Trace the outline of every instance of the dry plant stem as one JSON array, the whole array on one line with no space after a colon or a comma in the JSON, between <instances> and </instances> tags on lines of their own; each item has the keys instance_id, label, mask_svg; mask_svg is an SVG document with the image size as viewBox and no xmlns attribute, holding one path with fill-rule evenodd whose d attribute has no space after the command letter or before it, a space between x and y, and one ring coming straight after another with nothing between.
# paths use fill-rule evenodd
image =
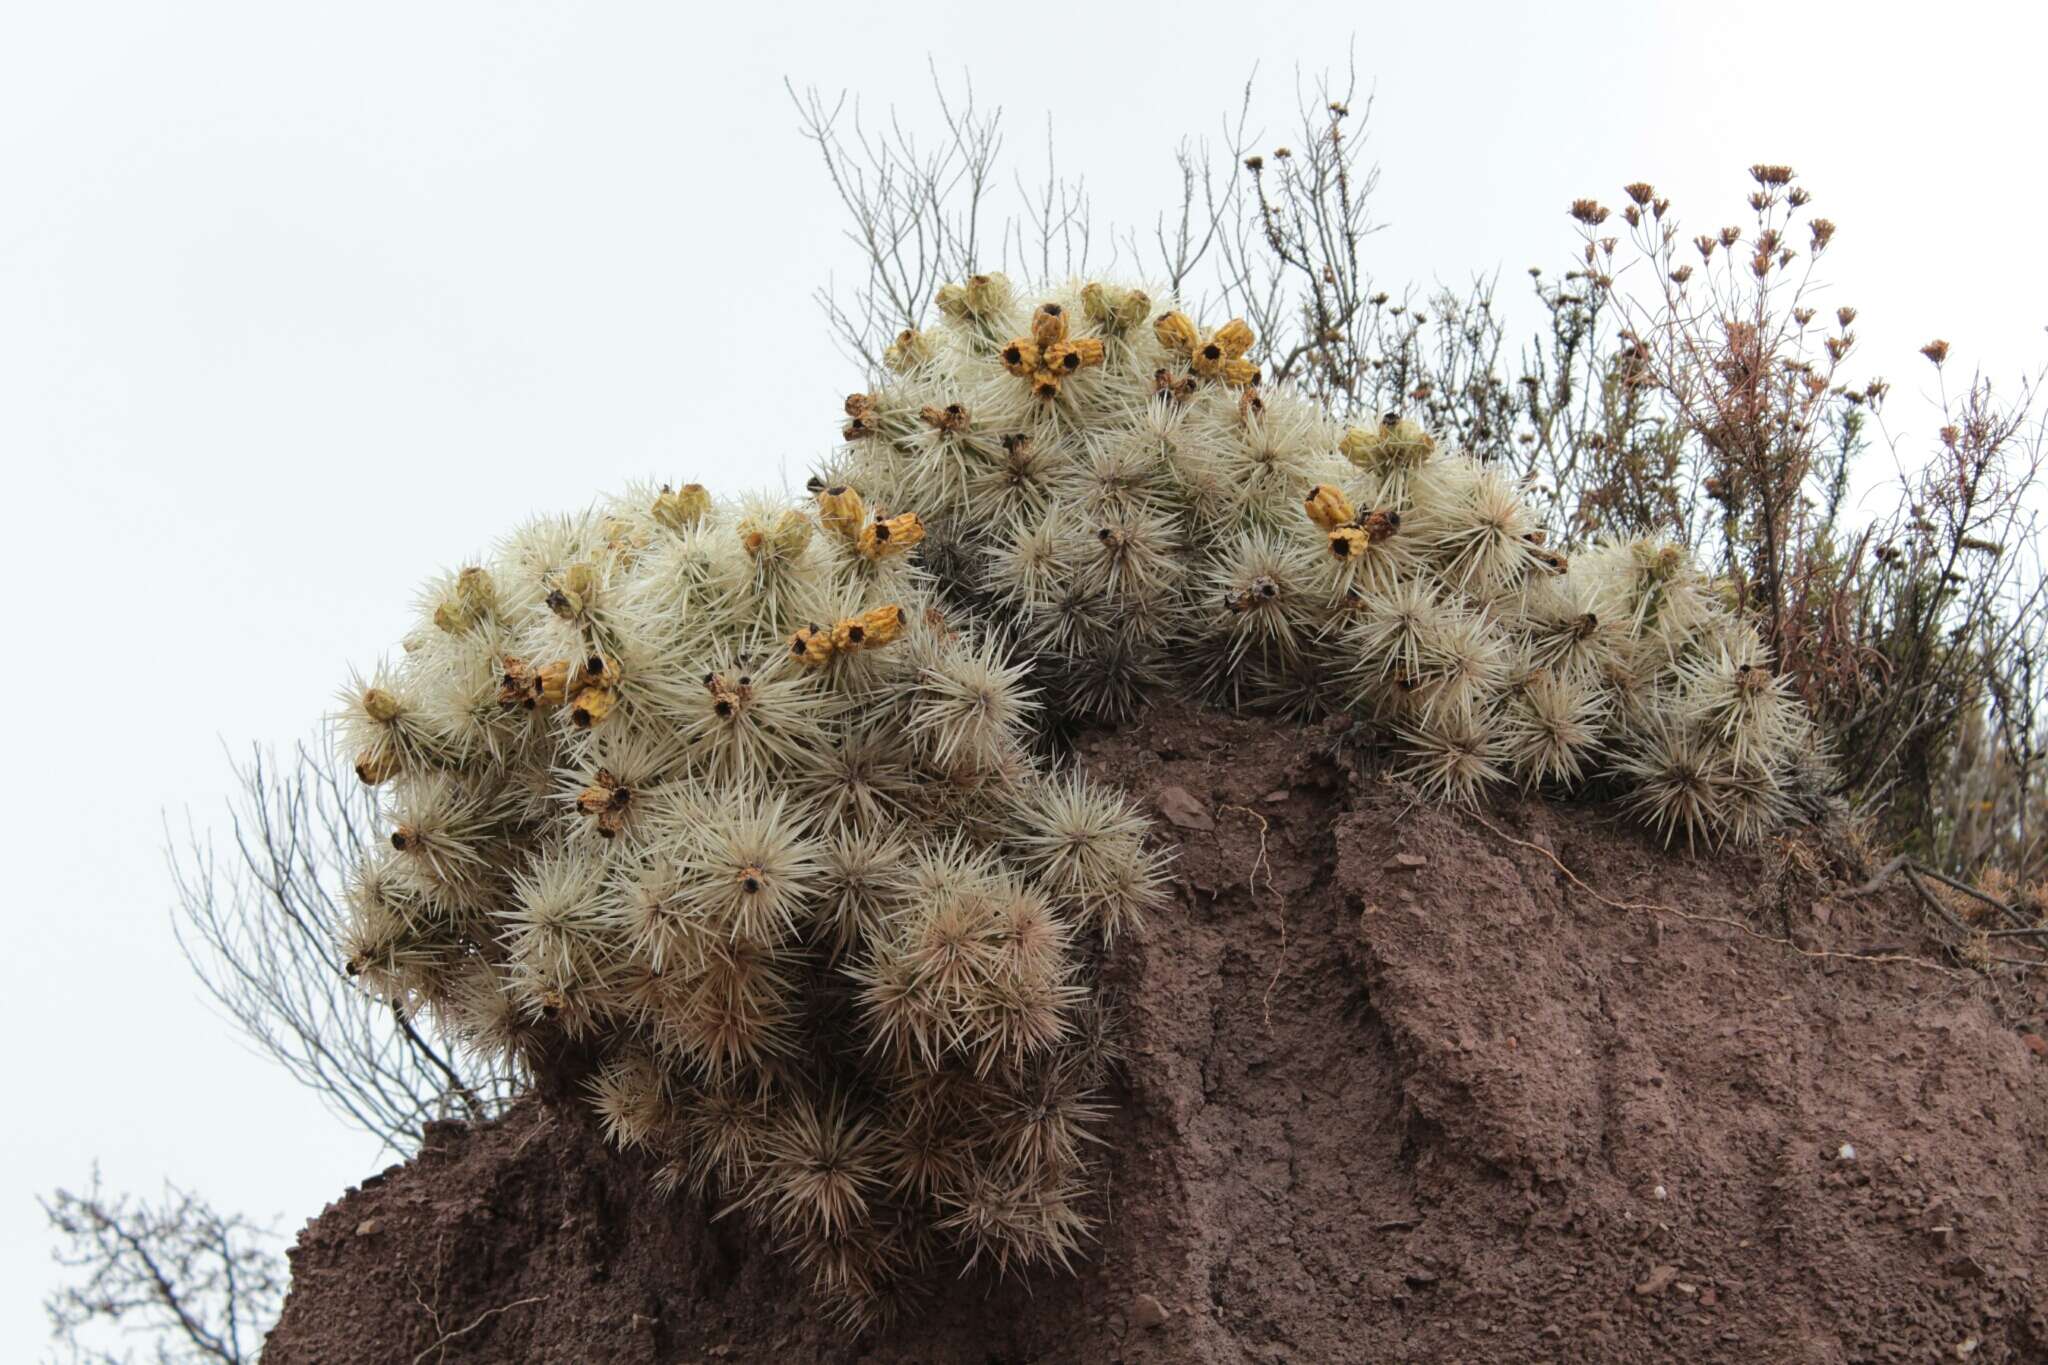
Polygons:
<instances>
[{"instance_id":1,"label":"dry plant stem","mask_svg":"<svg viewBox=\"0 0 2048 1365\"><path fill-rule=\"evenodd\" d=\"M1279 954L1274 973L1262 997L1262 1015L1267 1028L1271 1026L1270 999L1284 971L1287 947L1286 896L1278 891L1273 881L1267 842L1270 824L1264 816L1244 806L1224 804L1223 810L1245 814L1258 822L1260 828L1259 849L1248 878L1248 889L1255 897L1258 877L1263 869L1268 890L1276 899L1278 910Z\"/></svg>"},{"instance_id":2,"label":"dry plant stem","mask_svg":"<svg viewBox=\"0 0 2048 1365\"><path fill-rule=\"evenodd\" d=\"M1964 974L1915 955L1894 953L1857 953L1803 948L1788 939L1762 933L1739 921L1723 916L1704 915L1653 902L1629 902L1614 900L1589 886L1551 852L1534 843L1513 837L1476 814L1469 817L1505 842L1534 851L1546 859L1578 888L1610 908L1630 912L1650 912L1698 923L1709 923L1735 929L1749 937L1786 949L1804 957L1819 959L1837 959L1865 963L1901 963L1952 977ZM2038 966L2043 964L2028 963L2021 965Z\"/></svg>"},{"instance_id":3,"label":"dry plant stem","mask_svg":"<svg viewBox=\"0 0 2048 1365\"><path fill-rule=\"evenodd\" d=\"M444 1359L448 1344L474 1331L491 1318L515 1308L543 1301L545 1296L536 1295L514 1301L486 1310L467 1326L444 1334L414 1357L412 1365L423 1365L429 1356L439 1351ZM438 1329L438 1316L428 1307Z\"/></svg>"},{"instance_id":4,"label":"dry plant stem","mask_svg":"<svg viewBox=\"0 0 2048 1365\"><path fill-rule=\"evenodd\" d=\"M1851 891L1849 895L1861 897L1874 893L1893 876L1904 870L1910 878L1926 877L1993 907L2015 925L2011 929L1988 931L1991 937L2009 937L2048 935L2048 927L2027 924L2025 917L2017 907L1903 855L1894 858L1867 882Z\"/></svg>"}]
</instances>

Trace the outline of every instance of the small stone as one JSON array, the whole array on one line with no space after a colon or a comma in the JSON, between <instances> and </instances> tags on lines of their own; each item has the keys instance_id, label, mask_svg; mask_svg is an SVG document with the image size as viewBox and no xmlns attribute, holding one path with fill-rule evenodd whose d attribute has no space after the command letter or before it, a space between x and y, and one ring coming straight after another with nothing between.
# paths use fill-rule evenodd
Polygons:
<instances>
[{"instance_id":1,"label":"small stone","mask_svg":"<svg viewBox=\"0 0 2048 1365\"><path fill-rule=\"evenodd\" d=\"M1707 1287L1700 1290L1699 1301L1702 1307L1712 1308L1718 1304L1718 1293L1711 1287Z\"/></svg>"},{"instance_id":2,"label":"small stone","mask_svg":"<svg viewBox=\"0 0 2048 1365\"><path fill-rule=\"evenodd\" d=\"M1632 1290L1637 1295L1647 1297L1660 1295L1675 1282L1679 1273L1677 1267L1666 1264L1661 1264L1654 1267L1644 1281L1635 1285Z\"/></svg>"},{"instance_id":3,"label":"small stone","mask_svg":"<svg viewBox=\"0 0 2048 1365\"><path fill-rule=\"evenodd\" d=\"M1270 804L1282 803L1287 800L1290 794L1286 789L1276 789L1265 794L1261 799L1263 803Z\"/></svg>"},{"instance_id":4,"label":"small stone","mask_svg":"<svg viewBox=\"0 0 2048 1365\"><path fill-rule=\"evenodd\" d=\"M1657 1184L1650 1192L1653 1199L1659 1201L1663 1201L1667 1200L1669 1196L1667 1187L1661 1184Z\"/></svg>"},{"instance_id":5,"label":"small stone","mask_svg":"<svg viewBox=\"0 0 2048 1365\"><path fill-rule=\"evenodd\" d=\"M380 1224L375 1217L362 1220L355 1229L355 1235L359 1237L367 1237L375 1234L379 1230Z\"/></svg>"},{"instance_id":6,"label":"small stone","mask_svg":"<svg viewBox=\"0 0 2048 1365\"><path fill-rule=\"evenodd\" d=\"M1837 1161L1848 1163L1854 1163L1858 1158L1857 1149L1850 1143L1845 1142L1840 1145L1835 1155Z\"/></svg>"},{"instance_id":7,"label":"small stone","mask_svg":"<svg viewBox=\"0 0 2048 1365\"><path fill-rule=\"evenodd\" d=\"M1148 1330L1158 1329L1166 1323L1169 1314L1159 1299L1148 1293L1140 1293L1133 1301L1130 1318L1133 1326Z\"/></svg>"},{"instance_id":8,"label":"small stone","mask_svg":"<svg viewBox=\"0 0 2048 1365\"><path fill-rule=\"evenodd\" d=\"M1412 871L1427 866L1428 860L1424 855L1403 852L1396 854L1382 866L1389 871Z\"/></svg>"},{"instance_id":9,"label":"small stone","mask_svg":"<svg viewBox=\"0 0 2048 1365\"><path fill-rule=\"evenodd\" d=\"M1200 830L1213 830L1215 826L1213 818L1204 804L1183 786L1171 785L1161 788L1154 801L1161 814L1172 824L1182 828Z\"/></svg>"},{"instance_id":10,"label":"small stone","mask_svg":"<svg viewBox=\"0 0 2048 1365\"><path fill-rule=\"evenodd\" d=\"M2036 1034L2029 1033L2020 1035L2023 1043L2035 1056L2048 1059L2048 1041Z\"/></svg>"},{"instance_id":11,"label":"small stone","mask_svg":"<svg viewBox=\"0 0 2048 1365\"><path fill-rule=\"evenodd\" d=\"M1958 1360L1966 1360L1972 1357L1980 1347L1981 1341L1977 1336L1973 1335L1954 1346L1954 1354Z\"/></svg>"}]
</instances>

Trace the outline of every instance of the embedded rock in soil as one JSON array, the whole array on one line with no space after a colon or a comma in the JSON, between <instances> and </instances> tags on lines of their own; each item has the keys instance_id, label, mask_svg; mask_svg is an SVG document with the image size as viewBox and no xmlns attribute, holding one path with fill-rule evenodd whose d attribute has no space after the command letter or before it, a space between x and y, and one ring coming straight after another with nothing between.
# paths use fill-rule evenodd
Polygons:
<instances>
[{"instance_id":1,"label":"embedded rock in soil","mask_svg":"<svg viewBox=\"0 0 2048 1365\"><path fill-rule=\"evenodd\" d=\"M293 1288L265 1361L680 1361L1175 1362L1561 1359L1835 1362L1946 1357L1973 1339L1972 1361L2047 1360L2048 1071L2015 1026L2041 1029L2043 1000L1987 996L1971 975L1847 956L1875 944L1922 944L1919 911L1905 895L1847 896L1867 870L1836 865L1817 836L1759 853L1682 857L1599 806L1510 800L1473 818L1420 805L1351 762L1334 731L1163 709L1128 729L1083 737L1084 766L1140 795L1179 789L1210 827L1161 822L1160 837L1180 846L1177 901L1111 950L1106 977L1123 1004L1129 1059L1107 1137L1099 1241L1075 1276L950 1283L897 1325L850 1339L816 1312L786 1264L704 1203L655 1197L644 1161L606 1151L580 1113L529 1100L497 1123L435 1125L416 1159L363 1182L305 1228L292 1254ZM1834 1159L1853 1134L1856 1162Z\"/></svg>"}]
</instances>

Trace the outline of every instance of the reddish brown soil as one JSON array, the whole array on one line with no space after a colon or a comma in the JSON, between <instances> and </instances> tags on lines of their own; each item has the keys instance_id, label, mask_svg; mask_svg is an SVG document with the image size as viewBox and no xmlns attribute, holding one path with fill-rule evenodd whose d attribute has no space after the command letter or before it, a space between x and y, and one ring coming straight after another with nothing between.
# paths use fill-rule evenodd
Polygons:
<instances>
[{"instance_id":1,"label":"reddish brown soil","mask_svg":"<svg viewBox=\"0 0 2048 1365\"><path fill-rule=\"evenodd\" d=\"M1178 901L1113 954L1107 970L1128 1014L1129 1073L1108 1147L1101 1243L1077 1275L998 1285L969 1277L898 1326L853 1340L822 1318L780 1262L696 1203L656 1201L638 1162L608 1154L576 1116L531 1102L495 1125L438 1127L417 1159L365 1182L306 1227L293 1254L294 1289L265 1358L272 1363L430 1360L1096 1362L1662 1360L1781 1362L2048 1360L2048 1067L2037 1054L2041 1003L1956 970L1854 959L1855 953L1939 954L1923 912L1904 890L1856 900L1845 888L1869 869L1836 865L1815 836L1754 856L1668 856L1607 808L1510 802L1476 820L1420 806L1344 757L1339 734L1165 711L1082 745L1086 766L1155 802L1181 846ZM1655 901L1699 918L1602 902Z\"/></svg>"}]
</instances>

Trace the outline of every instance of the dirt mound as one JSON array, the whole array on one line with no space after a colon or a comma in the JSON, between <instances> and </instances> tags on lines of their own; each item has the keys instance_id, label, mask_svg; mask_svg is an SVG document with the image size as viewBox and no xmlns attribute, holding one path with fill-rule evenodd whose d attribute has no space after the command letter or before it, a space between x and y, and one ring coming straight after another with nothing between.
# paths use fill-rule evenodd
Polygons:
<instances>
[{"instance_id":1,"label":"dirt mound","mask_svg":"<svg viewBox=\"0 0 2048 1365\"><path fill-rule=\"evenodd\" d=\"M2033 1277L2048 1242L2048 1068L2037 1054L2041 1000L1986 1002L1977 976L1901 959L1932 955L1922 911L1904 891L1856 899L1845 888L1868 870L1838 865L1805 838L1755 856L1672 857L1603 808L1512 802L1476 820L1415 804L1344 757L1340 733L1165 710L1082 744L1085 766L1151 800L1180 848L1178 902L1114 951L1107 971L1126 1013L1129 1060L1106 1153L1101 1244L1075 1277L949 1284L922 1313L850 1344L744 1228L694 1201L655 1199L640 1162L606 1152L577 1113L530 1102L498 1124L436 1127L419 1158L365 1182L307 1226L292 1254L293 1289L266 1361L1035 1361L2048 1360L2048 1286Z\"/></svg>"}]
</instances>

